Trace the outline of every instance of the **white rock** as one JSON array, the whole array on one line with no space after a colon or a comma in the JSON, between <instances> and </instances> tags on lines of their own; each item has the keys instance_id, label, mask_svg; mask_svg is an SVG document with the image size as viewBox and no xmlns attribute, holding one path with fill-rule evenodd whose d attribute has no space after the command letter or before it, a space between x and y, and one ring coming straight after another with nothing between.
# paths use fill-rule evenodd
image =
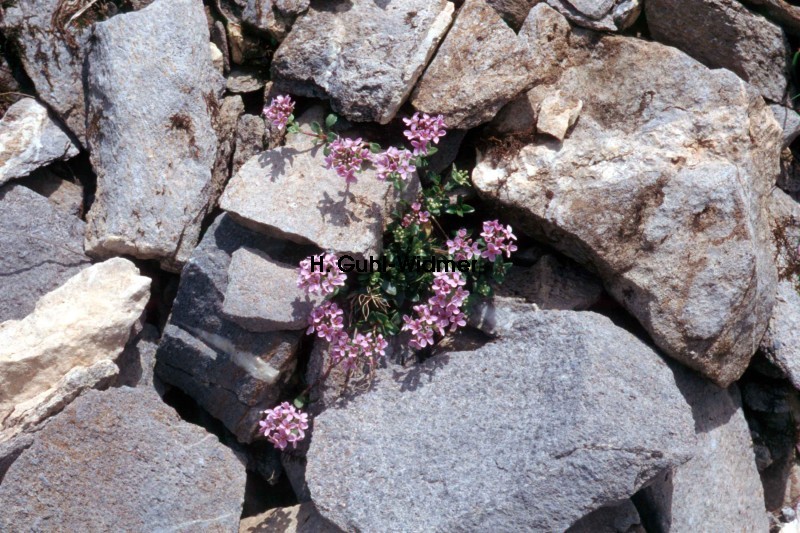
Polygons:
<instances>
[{"instance_id":1,"label":"white rock","mask_svg":"<svg viewBox=\"0 0 800 533\"><path fill-rule=\"evenodd\" d=\"M573 126L577 120L583 105L582 100L572 97L568 97L562 94L560 90L544 98L540 105L537 120L537 132L547 134L556 138L561 142L564 138L569 128Z\"/></svg>"}]
</instances>

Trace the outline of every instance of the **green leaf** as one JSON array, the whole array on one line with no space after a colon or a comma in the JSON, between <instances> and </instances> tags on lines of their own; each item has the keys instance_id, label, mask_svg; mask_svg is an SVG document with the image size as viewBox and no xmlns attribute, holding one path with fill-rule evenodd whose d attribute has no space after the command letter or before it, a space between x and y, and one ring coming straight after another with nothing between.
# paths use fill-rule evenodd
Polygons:
<instances>
[{"instance_id":1,"label":"green leaf","mask_svg":"<svg viewBox=\"0 0 800 533\"><path fill-rule=\"evenodd\" d=\"M434 146L430 146L432 147L429 147L426 156L429 157L437 153L438 153L439 149Z\"/></svg>"},{"instance_id":2,"label":"green leaf","mask_svg":"<svg viewBox=\"0 0 800 533\"><path fill-rule=\"evenodd\" d=\"M319 123L315 121L311 123L310 127L312 131L316 134L320 134L322 130L322 129Z\"/></svg>"},{"instance_id":3,"label":"green leaf","mask_svg":"<svg viewBox=\"0 0 800 533\"><path fill-rule=\"evenodd\" d=\"M293 400L293 403L296 408L301 409L306 405L307 401L307 399L303 396L299 396Z\"/></svg>"},{"instance_id":4,"label":"green leaf","mask_svg":"<svg viewBox=\"0 0 800 533\"><path fill-rule=\"evenodd\" d=\"M329 132L327 135L327 142L330 142L328 143L335 141L337 137L334 133Z\"/></svg>"},{"instance_id":5,"label":"green leaf","mask_svg":"<svg viewBox=\"0 0 800 533\"><path fill-rule=\"evenodd\" d=\"M331 128L335 125L338 119L338 117L334 114L330 114L326 117L325 122L326 128L330 129Z\"/></svg>"},{"instance_id":6,"label":"green leaf","mask_svg":"<svg viewBox=\"0 0 800 533\"><path fill-rule=\"evenodd\" d=\"M373 153L380 153L382 150L381 146L377 143L373 142L369 143L369 150Z\"/></svg>"},{"instance_id":7,"label":"green leaf","mask_svg":"<svg viewBox=\"0 0 800 533\"><path fill-rule=\"evenodd\" d=\"M461 206L463 214L469 214L475 212L475 208L469 205L465 204L461 204Z\"/></svg>"},{"instance_id":8,"label":"green leaf","mask_svg":"<svg viewBox=\"0 0 800 533\"><path fill-rule=\"evenodd\" d=\"M397 288L390 281L386 280L384 280L382 284L382 289L385 293L390 295L392 296L396 296L397 294Z\"/></svg>"},{"instance_id":9,"label":"green leaf","mask_svg":"<svg viewBox=\"0 0 800 533\"><path fill-rule=\"evenodd\" d=\"M323 150L323 155L326 156L330 155L331 150L329 146L330 145L325 145L324 149Z\"/></svg>"}]
</instances>

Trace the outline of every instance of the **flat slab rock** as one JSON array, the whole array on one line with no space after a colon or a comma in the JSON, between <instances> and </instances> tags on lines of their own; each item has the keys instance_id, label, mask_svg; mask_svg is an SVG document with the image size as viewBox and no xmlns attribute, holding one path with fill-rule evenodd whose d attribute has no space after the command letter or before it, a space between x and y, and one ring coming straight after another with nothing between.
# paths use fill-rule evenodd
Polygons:
<instances>
[{"instance_id":1,"label":"flat slab rock","mask_svg":"<svg viewBox=\"0 0 800 533\"><path fill-rule=\"evenodd\" d=\"M359 181L349 186L332 170L325 169L322 147L304 147L284 146L258 154L247 161L229 183L220 200L220 206L240 223L262 233L300 243L313 243L325 250L356 253L365 255L378 254L382 246L382 235L400 196L390 182L376 180L374 170L368 169L357 175ZM403 193L406 198L415 197L419 181L415 176L407 183Z\"/></svg>"},{"instance_id":2,"label":"flat slab rock","mask_svg":"<svg viewBox=\"0 0 800 533\"><path fill-rule=\"evenodd\" d=\"M272 78L279 90L310 97L329 97L334 110L351 120L387 123L393 118L411 91L450 25L454 9L453 3L445 0L394 0L386 3L372 0L336 1L332 2L313 1L308 12L297 20L289 34L275 53L272 63Z\"/></svg>"},{"instance_id":3,"label":"flat slab rock","mask_svg":"<svg viewBox=\"0 0 800 533\"><path fill-rule=\"evenodd\" d=\"M645 4L648 26L654 40L679 48L711 68L725 68L735 73L759 89L764 97L779 102L783 100L787 86L787 66L791 49L780 26L764 17L749 10L741 2L725 0L648 0Z\"/></svg>"},{"instance_id":4,"label":"flat slab rock","mask_svg":"<svg viewBox=\"0 0 800 533\"><path fill-rule=\"evenodd\" d=\"M580 95L583 102L580 118L561 144L548 137L524 137L514 145L489 146L480 152L472 179L481 196L508 209L508 220L516 227L549 242L558 250L598 272L609 292L636 317L663 351L725 386L741 377L765 330L771 313L777 277L770 242L767 208L771 189L778 174L782 134L769 109L754 89L727 70L710 70L679 51L657 43L575 30L563 45L572 48L559 80L533 88L521 100L534 116L539 103L558 90L567 95Z\"/></svg>"},{"instance_id":5,"label":"flat slab rock","mask_svg":"<svg viewBox=\"0 0 800 533\"><path fill-rule=\"evenodd\" d=\"M663 470L683 464L691 457L695 439L692 409L683 398L672 371L654 351L603 316L588 312L544 311L521 315L511 332L473 351L440 354L405 372L395 367L380 371L371 391L350 399L344 406L328 409L315 418L306 474L312 498L321 515L344 530L387 531L399 524L412 531L521 531L562 531L600 506L623 501Z\"/></svg>"},{"instance_id":6,"label":"flat slab rock","mask_svg":"<svg viewBox=\"0 0 800 533\"><path fill-rule=\"evenodd\" d=\"M212 65L208 47L209 35L202 3L198 0L158 0L141 11L118 15L95 26L94 41L88 60L87 89L88 93L87 136L98 181L96 199L87 216L86 251L97 256L129 254L139 258L159 260L164 268L178 272L199 239L201 221L213 206L223 184L214 182L212 171L219 143L212 124L225 81ZM226 175L216 176L217 181L224 180Z\"/></svg>"},{"instance_id":7,"label":"flat slab rock","mask_svg":"<svg viewBox=\"0 0 800 533\"><path fill-rule=\"evenodd\" d=\"M217 437L183 420L152 391L124 387L101 392L91 391L74 402L37 435L34 444L22 453L6 474L0 489L0 529L7 531L38 531L55 529L70 531L123 530L128 531L237 531L244 497L245 469L234 453L218 441Z\"/></svg>"},{"instance_id":8,"label":"flat slab rock","mask_svg":"<svg viewBox=\"0 0 800 533\"><path fill-rule=\"evenodd\" d=\"M172 313L163 333L156 355L156 375L166 383L177 386L196 401L213 416L218 419L243 442L249 442L254 438L262 410L273 407L281 398L296 364L295 355L303 332L296 331L250 332L226 317L222 311L224 299L228 284L228 270L233 252L245 246L278 256L285 246L239 226L226 215L221 215L208 230L183 271ZM263 289L253 286L255 294Z\"/></svg>"},{"instance_id":9,"label":"flat slab rock","mask_svg":"<svg viewBox=\"0 0 800 533\"><path fill-rule=\"evenodd\" d=\"M79 149L57 123L50 118L48 110L32 98L24 98L9 108L0 120L0 185L14 178L25 176L53 161L70 159L79 153Z\"/></svg>"},{"instance_id":10,"label":"flat slab rock","mask_svg":"<svg viewBox=\"0 0 800 533\"><path fill-rule=\"evenodd\" d=\"M90 262L90 258L84 254L83 245L84 223L76 217L61 211L46 198L23 186L10 184L0 189L0 272L3 288L0 292L0 322L12 319L21 319L31 312L40 297L61 285Z\"/></svg>"}]
</instances>

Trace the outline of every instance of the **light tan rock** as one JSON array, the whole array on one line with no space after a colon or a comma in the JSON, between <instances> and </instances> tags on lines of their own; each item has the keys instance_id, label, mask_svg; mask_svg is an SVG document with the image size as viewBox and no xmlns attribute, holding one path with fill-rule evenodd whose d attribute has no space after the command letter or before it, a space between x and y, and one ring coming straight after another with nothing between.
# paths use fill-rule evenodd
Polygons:
<instances>
[{"instance_id":1,"label":"light tan rock","mask_svg":"<svg viewBox=\"0 0 800 533\"><path fill-rule=\"evenodd\" d=\"M541 102L537 119L537 132L550 135L562 142L569 128L573 126L577 120L584 103L579 99L563 95L561 91L557 91L553 94L548 96Z\"/></svg>"},{"instance_id":2,"label":"light tan rock","mask_svg":"<svg viewBox=\"0 0 800 533\"><path fill-rule=\"evenodd\" d=\"M321 517L312 503L308 502L290 507L270 509L261 514L241 519L239 533L262 533L266 532L297 533L337 533L343 531Z\"/></svg>"},{"instance_id":3,"label":"light tan rock","mask_svg":"<svg viewBox=\"0 0 800 533\"><path fill-rule=\"evenodd\" d=\"M115 258L87 268L68 280L64 285L42 297L31 314L21 320L11 320L0 324L0 420L19 404L30 400L51 388L75 367L88 367L102 360L113 359L123 350L149 298L150 279L140 275L135 265L126 259Z\"/></svg>"}]
</instances>

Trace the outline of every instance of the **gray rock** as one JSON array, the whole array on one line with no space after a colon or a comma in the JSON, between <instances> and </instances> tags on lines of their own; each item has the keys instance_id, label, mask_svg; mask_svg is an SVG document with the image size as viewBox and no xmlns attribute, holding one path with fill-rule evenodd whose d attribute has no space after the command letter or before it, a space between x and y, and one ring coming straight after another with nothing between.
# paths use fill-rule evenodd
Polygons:
<instances>
[{"instance_id":1,"label":"gray rock","mask_svg":"<svg viewBox=\"0 0 800 533\"><path fill-rule=\"evenodd\" d=\"M512 28L517 29L521 27L529 12L533 6L544 0L486 0L488 4L498 12L509 24Z\"/></svg>"},{"instance_id":2,"label":"gray rock","mask_svg":"<svg viewBox=\"0 0 800 533\"><path fill-rule=\"evenodd\" d=\"M778 285L775 307L766 333L762 339L760 348L770 361L781 369L791 382L795 388L800 389L800 297L796 281L780 281Z\"/></svg>"},{"instance_id":3,"label":"gray rock","mask_svg":"<svg viewBox=\"0 0 800 533\"><path fill-rule=\"evenodd\" d=\"M223 56L223 72L228 73L231 68L231 61L230 52L228 44L227 33L225 26L222 21L216 21L210 30L210 34L211 40L221 52Z\"/></svg>"},{"instance_id":4,"label":"gray rock","mask_svg":"<svg viewBox=\"0 0 800 533\"><path fill-rule=\"evenodd\" d=\"M120 370L116 385L121 386L154 388L160 395L164 393L164 388L159 379L154 376L154 370L159 338L159 333L157 328L150 324L146 324L138 336L130 341L118 358L116 362Z\"/></svg>"},{"instance_id":5,"label":"gray rock","mask_svg":"<svg viewBox=\"0 0 800 533\"><path fill-rule=\"evenodd\" d=\"M202 4L199 0L158 0L141 11L119 15L95 26L94 43L88 59L88 121L87 136L98 181L96 199L87 216L87 252L99 256L126 254L143 259L158 259L164 268L178 272L197 242L203 217L214 207L215 195L222 186L211 172L217 153L218 140L213 127L223 80L212 64L208 48L209 36Z\"/></svg>"},{"instance_id":6,"label":"gray rock","mask_svg":"<svg viewBox=\"0 0 800 533\"><path fill-rule=\"evenodd\" d=\"M23 434L14 439L0 443L0 484L2 482L6 472L17 458L28 448L34 443L34 437L30 434Z\"/></svg>"},{"instance_id":7,"label":"gray rock","mask_svg":"<svg viewBox=\"0 0 800 533\"><path fill-rule=\"evenodd\" d=\"M233 0L238 6L241 11L241 17L242 21L260 30L269 32L276 40L283 40L290 29L296 17L308 9L311 0Z\"/></svg>"},{"instance_id":8,"label":"gray rock","mask_svg":"<svg viewBox=\"0 0 800 533\"><path fill-rule=\"evenodd\" d=\"M640 0L547 0L548 4L557 10L576 25L595 30L616 31L624 30L633 24L641 12L642 6Z\"/></svg>"},{"instance_id":9,"label":"gray rock","mask_svg":"<svg viewBox=\"0 0 800 533\"><path fill-rule=\"evenodd\" d=\"M13 319L20 319L32 312L38 299L65 282L91 261L83 252L83 236L85 225L81 220L58 209L44 197L22 186L10 184L0 189L0 211L4 214L0 219L0 276L4 290L0 292L0 322Z\"/></svg>"},{"instance_id":10,"label":"gray rock","mask_svg":"<svg viewBox=\"0 0 800 533\"><path fill-rule=\"evenodd\" d=\"M304 135L288 136L286 146L263 152L247 161L229 183L220 199L220 206L241 224L266 234L300 243L313 243L325 250L376 256L381 250L383 233L400 196L391 183L376 180L374 169L368 168L358 175L358 182L345 187L344 179L325 167L322 146L312 146ZM406 185L402 196L408 199L415 196L420 185L415 175ZM322 113L317 109L310 114Z\"/></svg>"},{"instance_id":11,"label":"gray rock","mask_svg":"<svg viewBox=\"0 0 800 533\"><path fill-rule=\"evenodd\" d=\"M234 453L219 442L216 437L184 421L152 391L124 387L102 392L92 391L79 398L38 434L35 442L12 465L0 486L0 529L10 531L59 529L77 531L112 530L146 531L161 530L235 531L238 527L244 494L245 470Z\"/></svg>"},{"instance_id":12,"label":"gray rock","mask_svg":"<svg viewBox=\"0 0 800 533\"><path fill-rule=\"evenodd\" d=\"M2 117L10 106L25 97L21 87L15 76L14 70L8 63L4 56L0 54L0 94L0 117ZM2 21L0 21L0 26L2 26Z\"/></svg>"},{"instance_id":13,"label":"gray rock","mask_svg":"<svg viewBox=\"0 0 800 533\"><path fill-rule=\"evenodd\" d=\"M759 89L763 96L774 101L782 101L787 87L787 64L790 48L781 27L766 18L750 11L739 2L727 0L648 0L645 4L648 26L654 39L680 49L711 68L725 68L732 71Z\"/></svg>"},{"instance_id":14,"label":"gray rock","mask_svg":"<svg viewBox=\"0 0 800 533\"><path fill-rule=\"evenodd\" d=\"M264 88L266 81L258 71L241 69L233 69L227 78L226 83L227 90L234 93L247 93L259 91Z\"/></svg>"},{"instance_id":15,"label":"gray rock","mask_svg":"<svg viewBox=\"0 0 800 533\"><path fill-rule=\"evenodd\" d=\"M490 121L503 105L523 91L531 87L545 73L537 71L531 58L537 54L548 35L529 31L535 27L533 23L524 24L518 36L484 0L467 0L459 11L455 21L414 91L411 100L413 106L420 111L435 114L444 114L447 128L468 129Z\"/></svg>"},{"instance_id":16,"label":"gray rock","mask_svg":"<svg viewBox=\"0 0 800 533\"><path fill-rule=\"evenodd\" d=\"M800 115L793 109L788 108L778 104L771 104L770 107L776 119L783 130L784 138L783 146L786 147L790 145L800 134Z\"/></svg>"},{"instance_id":17,"label":"gray rock","mask_svg":"<svg viewBox=\"0 0 800 533\"><path fill-rule=\"evenodd\" d=\"M320 297L312 299L301 289L297 287L297 266L278 262L261 252L247 248L241 248L233 253L228 270L228 285L226 289L222 310L223 314L247 330L257 332L306 329L309 313L322 302Z\"/></svg>"},{"instance_id":18,"label":"gray rock","mask_svg":"<svg viewBox=\"0 0 800 533\"><path fill-rule=\"evenodd\" d=\"M51 107L84 145L86 122L83 79L83 68L92 28L80 23L67 23L80 10L80 4L64 2L60 0L27 0L11 3L0 20L0 28L14 43L26 72L35 85L38 96ZM90 10L85 16L94 15Z\"/></svg>"},{"instance_id":19,"label":"gray rock","mask_svg":"<svg viewBox=\"0 0 800 533\"><path fill-rule=\"evenodd\" d=\"M236 149L233 157L232 168L232 175L236 175L244 164L251 158L261 152L267 147L265 143L266 133L267 128L264 119L260 116L247 114L243 114L239 119L236 130Z\"/></svg>"},{"instance_id":20,"label":"gray rock","mask_svg":"<svg viewBox=\"0 0 800 533\"><path fill-rule=\"evenodd\" d=\"M270 531L288 533L340 533L341 531L321 517L314 507L312 503L304 503L296 506L270 509L258 515L245 518L240 522L239 533L261 533Z\"/></svg>"},{"instance_id":21,"label":"gray rock","mask_svg":"<svg viewBox=\"0 0 800 533\"><path fill-rule=\"evenodd\" d=\"M682 391L693 408L698 439L697 454L688 462L668 472L659 475L656 481L643 491L642 497L655 512L660 531L738 531L752 533L768 531L769 526L764 506L764 494L754 457L753 444L747 422L742 410L738 389L734 385L728 391L707 385L698 379L685 381Z\"/></svg>"},{"instance_id":22,"label":"gray rock","mask_svg":"<svg viewBox=\"0 0 800 533\"><path fill-rule=\"evenodd\" d=\"M522 316L508 334L471 352L442 353L403 373L396 368L379 371L371 391L351 398L343 407L329 408L315 418L306 476L313 500L320 514L344 530L387 531L399 524L410 531L563 531L586 514L602 506L625 500L660 472L688 461L695 441L692 412L680 392L673 373L655 352L602 316L587 312L543 311Z\"/></svg>"},{"instance_id":23,"label":"gray rock","mask_svg":"<svg viewBox=\"0 0 800 533\"><path fill-rule=\"evenodd\" d=\"M58 124L51 119L47 109L32 98L24 98L9 108L0 121L0 185L12 179L28 175L37 169L57 160L67 160L77 155L80 151Z\"/></svg>"},{"instance_id":24,"label":"gray rock","mask_svg":"<svg viewBox=\"0 0 800 533\"><path fill-rule=\"evenodd\" d=\"M727 70L709 70L680 51L655 43L609 35L602 36L577 30L569 38L572 47L560 78L534 88L524 97L529 104L540 102L556 90L580 96L585 101L579 120L562 144L541 137L488 147L481 152L471 178L482 196L507 208L508 221L597 272L611 294L636 317L663 351L726 386L744 372L765 330L771 313L777 279L770 242L767 209L769 194L779 171L781 132L768 107L754 89Z\"/></svg>"},{"instance_id":25,"label":"gray rock","mask_svg":"<svg viewBox=\"0 0 800 533\"><path fill-rule=\"evenodd\" d=\"M372 0L355 0L344 2L338 1L312 5L308 12L296 22L292 30L275 53L272 64L272 78L279 90L303 96L330 97L333 109L354 121L375 121L385 125L393 118L413 87L450 25L454 8L452 3L445 0L397 0L390 2L376 2Z\"/></svg>"},{"instance_id":26,"label":"gray rock","mask_svg":"<svg viewBox=\"0 0 800 533\"><path fill-rule=\"evenodd\" d=\"M262 412L283 398L286 382L295 369L295 355L302 332L251 333L222 316L223 301L228 282L227 271L234 251L245 245L278 256L283 246L237 225L229 217L221 215L208 230L184 269L170 319L163 333L157 354L156 375L165 382L179 387L212 415L220 420L241 442L249 442L254 438Z\"/></svg>"},{"instance_id":27,"label":"gray rock","mask_svg":"<svg viewBox=\"0 0 800 533\"><path fill-rule=\"evenodd\" d=\"M629 499L619 504L602 507L582 518L568 529L565 533L646 533L642 525L638 511L632 501Z\"/></svg>"},{"instance_id":28,"label":"gray rock","mask_svg":"<svg viewBox=\"0 0 800 533\"><path fill-rule=\"evenodd\" d=\"M218 113L213 114L213 127L219 142L216 156L212 172L212 188L205 191L207 196L215 203L222 193L226 184L231 176L233 156L236 149L236 130L239 118L243 115L245 108L241 95L224 97ZM206 209L210 209L214 204L210 204Z\"/></svg>"},{"instance_id":29,"label":"gray rock","mask_svg":"<svg viewBox=\"0 0 800 533\"><path fill-rule=\"evenodd\" d=\"M19 183L45 197L57 208L70 215L77 217L81 217L83 213L83 187L79 182L75 182L64 179L47 168L44 168L19 181Z\"/></svg>"}]
</instances>

